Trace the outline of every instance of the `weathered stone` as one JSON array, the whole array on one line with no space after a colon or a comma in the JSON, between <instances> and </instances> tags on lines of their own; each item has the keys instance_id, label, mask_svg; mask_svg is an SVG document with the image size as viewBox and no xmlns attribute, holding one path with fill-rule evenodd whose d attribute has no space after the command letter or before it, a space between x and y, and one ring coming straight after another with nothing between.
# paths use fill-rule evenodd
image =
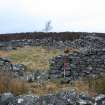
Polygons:
<instances>
[{"instance_id":1,"label":"weathered stone","mask_svg":"<svg viewBox=\"0 0 105 105\"><path fill-rule=\"evenodd\" d=\"M5 58L0 58L0 70L3 71L11 71L13 69L12 66L11 62L7 59Z\"/></svg>"},{"instance_id":2,"label":"weathered stone","mask_svg":"<svg viewBox=\"0 0 105 105\"><path fill-rule=\"evenodd\" d=\"M31 94L29 95L24 95L14 96L10 93L7 93L1 94L0 101L0 105L105 105L105 96L104 94L100 94L95 97L90 97L92 96L85 94L87 93L78 93L74 90L69 91L61 92L55 94L51 94L44 96L36 96Z\"/></svg>"},{"instance_id":3,"label":"weathered stone","mask_svg":"<svg viewBox=\"0 0 105 105\"><path fill-rule=\"evenodd\" d=\"M105 74L105 64L104 66L105 60L105 50L103 49L91 49L87 50L83 52L79 51L81 52L69 54L70 55L66 56L68 65L67 66L69 67L66 67L65 74L66 77L70 77L70 78L72 77L73 79L77 79L79 75L80 76L85 76L95 74L100 75L98 74L102 75ZM49 73L51 76L51 79L52 77L54 78L58 78L60 74L60 77L63 77L64 75L64 70L65 56L61 55L59 56L58 56L54 58L51 60L50 60L49 64L50 62L50 68ZM51 75L56 75L54 76Z\"/></svg>"},{"instance_id":4,"label":"weathered stone","mask_svg":"<svg viewBox=\"0 0 105 105\"><path fill-rule=\"evenodd\" d=\"M14 99L14 95L12 93L8 92L9 93L3 93L0 98L0 105L8 105L11 100Z\"/></svg>"},{"instance_id":5,"label":"weathered stone","mask_svg":"<svg viewBox=\"0 0 105 105\"><path fill-rule=\"evenodd\" d=\"M27 67L25 65L21 64L12 64L13 68L13 72L17 72L20 76L24 76L23 75L25 71L26 69L27 71Z\"/></svg>"}]
</instances>

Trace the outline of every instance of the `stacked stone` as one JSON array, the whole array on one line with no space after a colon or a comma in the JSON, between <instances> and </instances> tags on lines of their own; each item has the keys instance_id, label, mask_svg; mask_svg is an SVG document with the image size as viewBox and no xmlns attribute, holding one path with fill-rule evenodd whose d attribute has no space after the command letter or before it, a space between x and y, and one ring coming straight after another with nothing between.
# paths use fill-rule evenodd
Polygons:
<instances>
[{"instance_id":1,"label":"stacked stone","mask_svg":"<svg viewBox=\"0 0 105 105\"><path fill-rule=\"evenodd\" d=\"M75 52L71 54L68 55L69 67L69 69L65 72L67 72L66 75L66 77L73 78L73 77L77 78L77 76L85 76L93 74L95 75L99 75L103 74L104 76L105 72L105 50L103 49L100 50L96 49L89 49L89 50L82 52ZM63 77L64 71L64 56L62 55L60 56L58 56L54 58L50 61L50 68L49 73L51 78L59 78Z\"/></svg>"},{"instance_id":2,"label":"stacked stone","mask_svg":"<svg viewBox=\"0 0 105 105\"><path fill-rule=\"evenodd\" d=\"M105 40L98 36L91 34L87 35L84 36L83 34L79 39L74 40L71 44L71 47L74 48L80 48L78 49L83 48L91 48L100 49L105 48Z\"/></svg>"},{"instance_id":3,"label":"stacked stone","mask_svg":"<svg viewBox=\"0 0 105 105\"><path fill-rule=\"evenodd\" d=\"M62 56L58 56L54 58L50 61L50 68L49 72L50 78L53 78L51 79L56 78L61 78L65 76L65 77L69 77L73 79L76 78L76 77L78 74L76 70L75 63L72 62L74 62L72 58L70 56L66 56L67 62L67 63L66 67L67 65L66 69L64 66L65 62L65 56L61 55Z\"/></svg>"}]
</instances>

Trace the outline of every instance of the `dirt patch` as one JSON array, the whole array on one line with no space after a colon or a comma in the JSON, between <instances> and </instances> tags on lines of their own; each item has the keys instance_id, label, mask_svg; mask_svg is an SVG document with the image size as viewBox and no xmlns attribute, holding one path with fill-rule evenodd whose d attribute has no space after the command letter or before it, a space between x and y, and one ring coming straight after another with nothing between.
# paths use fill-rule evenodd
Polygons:
<instances>
[{"instance_id":1,"label":"dirt patch","mask_svg":"<svg viewBox=\"0 0 105 105\"><path fill-rule=\"evenodd\" d=\"M7 57L9 54L9 52L5 51L0 51L0 57Z\"/></svg>"}]
</instances>

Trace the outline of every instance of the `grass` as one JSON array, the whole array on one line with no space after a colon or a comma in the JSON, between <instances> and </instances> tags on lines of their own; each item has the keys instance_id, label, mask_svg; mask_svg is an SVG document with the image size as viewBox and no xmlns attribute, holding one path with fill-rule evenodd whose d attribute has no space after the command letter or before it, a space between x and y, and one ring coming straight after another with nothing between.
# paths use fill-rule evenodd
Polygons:
<instances>
[{"instance_id":1,"label":"grass","mask_svg":"<svg viewBox=\"0 0 105 105\"><path fill-rule=\"evenodd\" d=\"M94 95L95 93L93 94L93 92L91 92L88 86L89 86L88 84L82 81L75 81L74 83L70 84L61 84L59 81L59 79L55 81L50 80L44 81L42 81L28 82L18 79L19 78L14 78L14 74L13 74L6 72L0 72L0 93L6 92L9 91L16 95L25 94L32 92L30 93L41 96L44 95L57 93L63 91L68 91L73 89L74 91L74 89L78 92L87 92L92 95Z\"/></svg>"},{"instance_id":2,"label":"grass","mask_svg":"<svg viewBox=\"0 0 105 105\"><path fill-rule=\"evenodd\" d=\"M61 84L59 81L58 83L59 79L57 82L53 81L49 80L51 81L46 81L39 85L38 84L37 82L29 83L27 83L28 89L30 91L34 94L41 96L44 95L57 93L63 91L67 91L74 90L78 92L79 93L84 92L91 95L91 96L95 96L96 95L96 91L91 90L89 87L88 83L87 83L83 81L78 81L78 80L74 82L71 84L72 83L66 84Z\"/></svg>"},{"instance_id":3,"label":"grass","mask_svg":"<svg viewBox=\"0 0 105 105\"><path fill-rule=\"evenodd\" d=\"M63 52L63 51L56 49L50 50L46 48L38 47L25 47L23 48L18 48L18 49L14 51L10 51L9 53L9 57L12 61L14 63L18 63L23 64L27 66L29 70L48 70L49 68L49 59L51 59L51 58L64 53Z\"/></svg>"},{"instance_id":4,"label":"grass","mask_svg":"<svg viewBox=\"0 0 105 105\"><path fill-rule=\"evenodd\" d=\"M57 93L63 91L71 90L75 88L70 84L62 84L56 83L52 81L46 81L44 82L43 83L38 85L38 83L37 82L29 83L28 84L28 88L32 93L40 96L44 95Z\"/></svg>"},{"instance_id":5,"label":"grass","mask_svg":"<svg viewBox=\"0 0 105 105\"><path fill-rule=\"evenodd\" d=\"M40 85L36 82L32 82L32 83L25 82L18 80L13 79L8 82L9 83L7 86L7 82L4 85L4 79L6 80L8 81L9 80L8 78L5 79L4 76L0 80L0 84L3 84L0 87L0 92L2 92L6 90L8 90L8 86L12 92L16 94L20 94L31 91L33 94L42 95L48 94L51 93L56 93L60 91L65 91L73 89L75 89L79 92L85 91L83 92L88 92L90 91L88 83L86 83L79 81L74 81L76 82L71 85L72 84L60 84L59 79L55 81L49 80L51 81L45 81L41 84ZM58 55L64 54L63 53L63 51L56 49L51 49L40 47L25 47L23 48L18 48L17 50L13 50L8 52L1 52L0 55L2 57L9 57L12 61L12 63L17 63L26 65L28 68L28 70L48 70L49 68L49 59ZM78 50L76 49L71 49L71 52L76 51Z\"/></svg>"},{"instance_id":6,"label":"grass","mask_svg":"<svg viewBox=\"0 0 105 105\"><path fill-rule=\"evenodd\" d=\"M0 94L6 92L10 91L11 92L16 95L18 95L22 94L27 93L28 89L28 88L25 81L21 80L17 79L19 78L14 78L14 74L13 73L0 71Z\"/></svg>"},{"instance_id":7,"label":"grass","mask_svg":"<svg viewBox=\"0 0 105 105\"><path fill-rule=\"evenodd\" d=\"M0 93L3 93L9 91L16 95L27 94L31 92L33 94L41 96L44 95L57 93L62 91L66 91L74 89L80 92L84 90L85 91L89 88L85 88L83 87L87 84L82 83L82 84L79 82L75 84L76 83L72 84L61 84L59 81L58 83L59 79L56 81L49 80L47 81L42 81L28 82L21 80L17 78L14 78L14 74L12 73L13 74L6 72L0 72Z\"/></svg>"},{"instance_id":8,"label":"grass","mask_svg":"<svg viewBox=\"0 0 105 105\"><path fill-rule=\"evenodd\" d=\"M9 57L11 59L12 63L16 63L23 64L27 66L28 70L48 70L49 68L49 59L51 59L51 58L59 55L64 54L63 51L62 51L58 49L50 49L43 47L39 47L39 46L37 47L29 47L17 48L17 50L12 50L7 52L5 51L0 51L0 57ZM70 52L77 51L77 49L71 49Z\"/></svg>"}]
</instances>

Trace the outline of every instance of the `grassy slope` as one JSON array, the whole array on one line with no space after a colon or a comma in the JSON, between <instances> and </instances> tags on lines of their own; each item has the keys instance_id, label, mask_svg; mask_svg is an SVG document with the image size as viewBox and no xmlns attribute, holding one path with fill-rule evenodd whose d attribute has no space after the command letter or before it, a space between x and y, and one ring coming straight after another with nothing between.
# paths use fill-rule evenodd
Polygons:
<instances>
[{"instance_id":1,"label":"grassy slope","mask_svg":"<svg viewBox=\"0 0 105 105\"><path fill-rule=\"evenodd\" d=\"M49 50L45 48L39 47L26 47L22 48L18 48L17 50L7 52L1 51L0 52L0 57L7 57L11 58L12 62L15 63L20 63L25 65L31 70L48 70L49 68L49 59L53 57L58 55L63 54L63 51L57 50L58 49ZM35 82L33 83L26 83L27 85L28 90L32 92L33 93L40 95L44 95L49 93L53 93L57 92L62 91L73 89L75 89L79 92L83 91L85 92L89 92L90 88L89 90L88 83L84 83L79 81L76 81L73 85L67 84L60 84L56 82L56 83L52 81L47 81L40 86ZM70 50L73 51L75 51L75 49ZM19 91L16 89L17 92L16 93ZM15 81L13 84L14 85ZM14 86L13 87L15 90ZM21 88L20 86L19 89ZM94 93L89 93L92 94ZM20 80L19 82L21 82Z\"/></svg>"},{"instance_id":2,"label":"grassy slope","mask_svg":"<svg viewBox=\"0 0 105 105\"><path fill-rule=\"evenodd\" d=\"M55 56L62 54L63 54L63 52L59 50L53 49L54 50L49 50L45 48L39 47L26 47L24 48L19 48L19 49L15 51L11 51L9 54L9 58L13 61L12 62L16 63L20 63L25 65L31 70L48 70L49 68L49 59L50 59Z\"/></svg>"}]
</instances>

